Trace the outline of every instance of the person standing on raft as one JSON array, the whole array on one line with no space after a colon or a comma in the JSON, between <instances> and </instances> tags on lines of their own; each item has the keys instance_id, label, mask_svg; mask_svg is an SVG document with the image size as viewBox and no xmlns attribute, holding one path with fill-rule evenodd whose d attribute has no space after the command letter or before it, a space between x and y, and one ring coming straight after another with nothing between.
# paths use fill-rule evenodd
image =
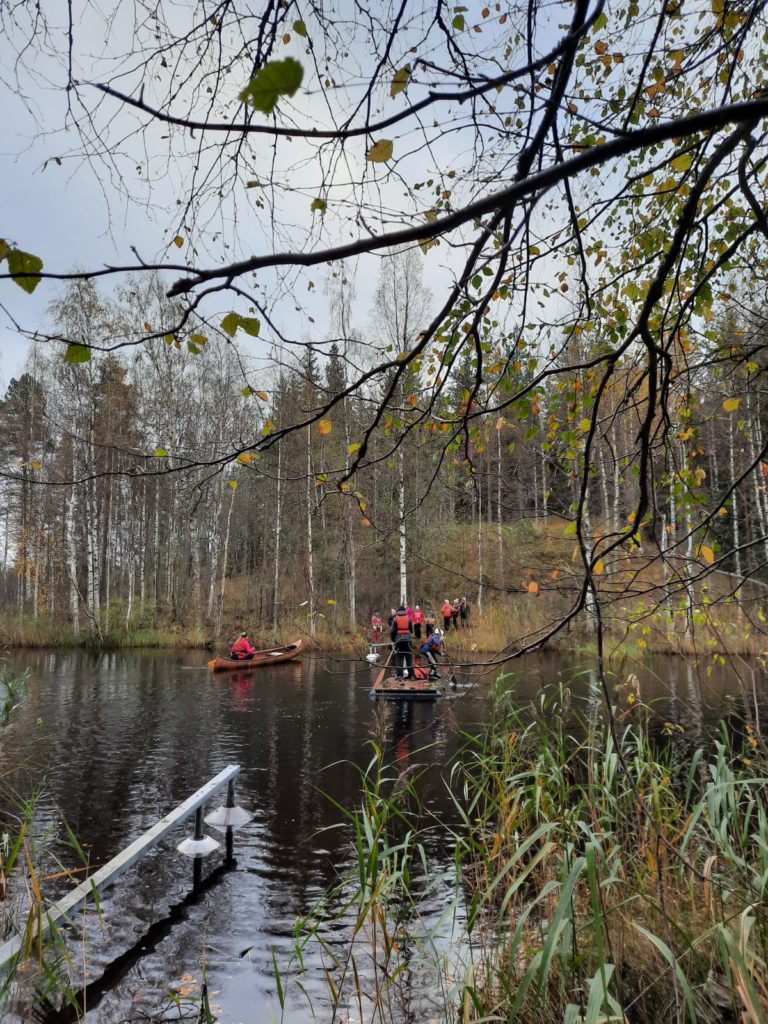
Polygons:
<instances>
[{"instance_id":1,"label":"person standing on raft","mask_svg":"<svg viewBox=\"0 0 768 1024\"><path fill-rule=\"evenodd\" d=\"M400 605L390 626L390 637L394 644L393 655L396 667L396 674L398 678L409 678L412 673L413 663L413 656L411 644L412 628L404 604Z\"/></svg>"},{"instance_id":2,"label":"person standing on raft","mask_svg":"<svg viewBox=\"0 0 768 1024\"><path fill-rule=\"evenodd\" d=\"M257 649L250 644L247 638L247 632L242 632L239 637L232 646L230 652L230 657L234 660L238 660L242 661L249 660L253 657Z\"/></svg>"}]
</instances>

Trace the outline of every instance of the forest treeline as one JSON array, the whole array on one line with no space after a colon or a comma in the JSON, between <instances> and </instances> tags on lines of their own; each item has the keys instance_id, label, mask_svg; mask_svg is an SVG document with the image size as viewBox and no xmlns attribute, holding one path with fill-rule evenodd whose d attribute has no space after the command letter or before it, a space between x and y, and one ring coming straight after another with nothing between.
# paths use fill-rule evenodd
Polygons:
<instances>
[{"instance_id":1,"label":"forest treeline","mask_svg":"<svg viewBox=\"0 0 768 1024\"><path fill-rule=\"evenodd\" d=\"M308 345L291 361L274 360L268 380L252 381L243 349L222 331L182 343L172 337L70 363L55 348L37 347L19 379L12 380L0 405L3 488L2 612L5 624L46 620L70 637L126 637L162 627L209 639L234 628L232 614L266 631L297 621L313 634L321 617L338 632L362 630L375 607L385 612L402 595L416 604L467 595L475 613L556 592L564 610L583 582L583 568L571 553L594 376L587 359L600 348L598 329L593 339L575 334L549 381L500 413L471 419L476 360L473 343L453 359L451 369L416 363L393 396L383 403L387 380L373 377L366 388L340 399L366 355L359 339L339 337L323 350ZM717 570L734 592L747 577L763 579L768 553L768 465L761 459L767 419L755 341L756 327L722 314L719 347L696 353L697 364L664 405L675 421L663 444L652 445L653 509L643 524L632 523L640 476L638 439L647 385L628 362L614 373L591 446L584 523L594 545L614 534L626 541L593 570L594 591L625 602L615 613L619 619L631 594L648 609L684 610L686 628L701 599L692 582ZM95 324L111 323L116 338L168 318L167 301L156 279L107 299L92 282L74 282L50 310L56 330L87 341ZM515 395L541 366L541 345L510 362L503 340L488 332L484 394ZM438 405L423 415L418 396L432 373L451 373ZM416 332L412 305L403 323L393 323L390 345ZM350 459L365 444L365 464L349 475ZM336 399L327 416L298 427Z\"/></svg>"}]
</instances>

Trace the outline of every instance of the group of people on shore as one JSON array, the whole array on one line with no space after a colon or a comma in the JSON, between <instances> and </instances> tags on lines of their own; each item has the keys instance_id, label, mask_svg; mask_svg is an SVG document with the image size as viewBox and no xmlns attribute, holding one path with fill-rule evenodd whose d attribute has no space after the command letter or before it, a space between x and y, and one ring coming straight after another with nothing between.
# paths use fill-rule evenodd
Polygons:
<instances>
[{"instance_id":1,"label":"group of people on shore","mask_svg":"<svg viewBox=\"0 0 768 1024\"><path fill-rule=\"evenodd\" d=\"M436 656L444 653L443 634L451 628L467 628L469 623L469 604L465 597L451 602L446 598L439 610L443 619L443 631L438 627L433 609L422 610L418 604L412 608L404 602L396 609L392 608L388 622L390 639L393 645L393 659L397 678L407 678L413 673L413 650L411 644L413 639L420 643L419 650L429 668L428 679L439 679ZM385 623L376 610L371 617L371 643L381 643ZM424 640L421 644L423 631Z\"/></svg>"},{"instance_id":2,"label":"group of people on shore","mask_svg":"<svg viewBox=\"0 0 768 1024\"><path fill-rule=\"evenodd\" d=\"M466 597L457 598L452 602L446 598L440 608L443 632L448 632L452 626L456 630L469 627L469 603ZM404 602L401 606L404 610L412 627L413 636L417 640L421 640L423 634L426 639L435 632L437 620L434 610L430 607L425 611L418 605L412 608ZM380 642L384 629L384 622L378 610L373 613L370 622L372 643ZM390 630L398 610L392 608L388 620Z\"/></svg>"}]
</instances>

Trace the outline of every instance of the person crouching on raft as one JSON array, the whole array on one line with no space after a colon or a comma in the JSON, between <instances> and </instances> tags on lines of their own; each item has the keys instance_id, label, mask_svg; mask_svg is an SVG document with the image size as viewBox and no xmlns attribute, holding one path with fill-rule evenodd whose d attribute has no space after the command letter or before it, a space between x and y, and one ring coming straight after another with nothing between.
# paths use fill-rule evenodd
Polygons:
<instances>
[{"instance_id":1,"label":"person crouching on raft","mask_svg":"<svg viewBox=\"0 0 768 1024\"><path fill-rule=\"evenodd\" d=\"M257 649L250 644L247 638L247 632L243 632L231 647L230 656L233 660L237 660L241 661L250 660L255 654Z\"/></svg>"},{"instance_id":2,"label":"person crouching on raft","mask_svg":"<svg viewBox=\"0 0 768 1024\"><path fill-rule=\"evenodd\" d=\"M420 647L421 654L425 657L429 665L429 673L428 678L432 680L440 678L437 668L437 664L435 656L443 653L442 642L442 638L439 629L436 629L427 639L425 643Z\"/></svg>"}]
</instances>

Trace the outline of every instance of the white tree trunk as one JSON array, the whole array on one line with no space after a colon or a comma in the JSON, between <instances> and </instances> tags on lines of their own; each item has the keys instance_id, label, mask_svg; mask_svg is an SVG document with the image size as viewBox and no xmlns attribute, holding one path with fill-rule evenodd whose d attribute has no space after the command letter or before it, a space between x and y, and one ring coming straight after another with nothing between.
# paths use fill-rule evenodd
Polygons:
<instances>
[{"instance_id":1,"label":"white tree trunk","mask_svg":"<svg viewBox=\"0 0 768 1024\"><path fill-rule=\"evenodd\" d=\"M278 440L277 445L278 453L277 476L276 513L274 531L274 574L273 597L273 631L277 633L278 625L280 584L281 525L282 521L282 483L281 479L282 469L282 444Z\"/></svg>"},{"instance_id":2,"label":"white tree trunk","mask_svg":"<svg viewBox=\"0 0 768 1024\"><path fill-rule=\"evenodd\" d=\"M75 529L77 494L74 484L70 490L69 498L66 505L65 524L65 537L69 582L69 614L74 636L78 638L80 634L79 611L79 598L77 586L77 555Z\"/></svg>"},{"instance_id":3,"label":"white tree trunk","mask_svg":"<svg viewBox=\"0 0 768 1024\"><path fill-rule=\"evenodd\" d=\"M231 495L230 504L227 517L223 551L222 558L220 588L215 628L217 635L221 633L223 618L224 604L227 574L228 548L230 536L231 522L236 491L236 487L231 487Z\"/></svg>"},{"instance_id":4,"label":"white tree trunk","mask_svg":"<svg viewBox=\"0 0 768 1024\"><path fill-rule=\"evenodd\" d=\"M732 532L734 552L734 565L736 577L742 578L742 569L741 554L739 549L740 545L739 510L738 490L735 486L736 476L734 445L733 416L729 415L729 463L732 491L731 499L732 503Z\"/></svg>"},{"instance_id":5,"label":"white tree trunk","mask_svg":"<svg viewBox=\"0 0 768 1024\"><path fill-rule=\"evenodd\" d=\"M399 564L400 586L400 601L404 606L407 601L407 560L405 499L405 472L403 444L398 447L398 469L399 473L398 486L399 538Z\"/></svg>"},{"instance_id":6,"label":"white tree trunk","mask_svg":"<svg viewBox=\"0 0 768 1024\"><path fill-rule=\"evenodd\" d=\"M312 532L312 520L314 501L313 491L314 487L312 472L311 428L307 427L307 470L306 474L307 490L306 498L307 514L306 526L307 530L307 556L309 599L309 629L312 639L316 634L316 620L315 597L313 533Z\"/></svg>"}]
</instances>

